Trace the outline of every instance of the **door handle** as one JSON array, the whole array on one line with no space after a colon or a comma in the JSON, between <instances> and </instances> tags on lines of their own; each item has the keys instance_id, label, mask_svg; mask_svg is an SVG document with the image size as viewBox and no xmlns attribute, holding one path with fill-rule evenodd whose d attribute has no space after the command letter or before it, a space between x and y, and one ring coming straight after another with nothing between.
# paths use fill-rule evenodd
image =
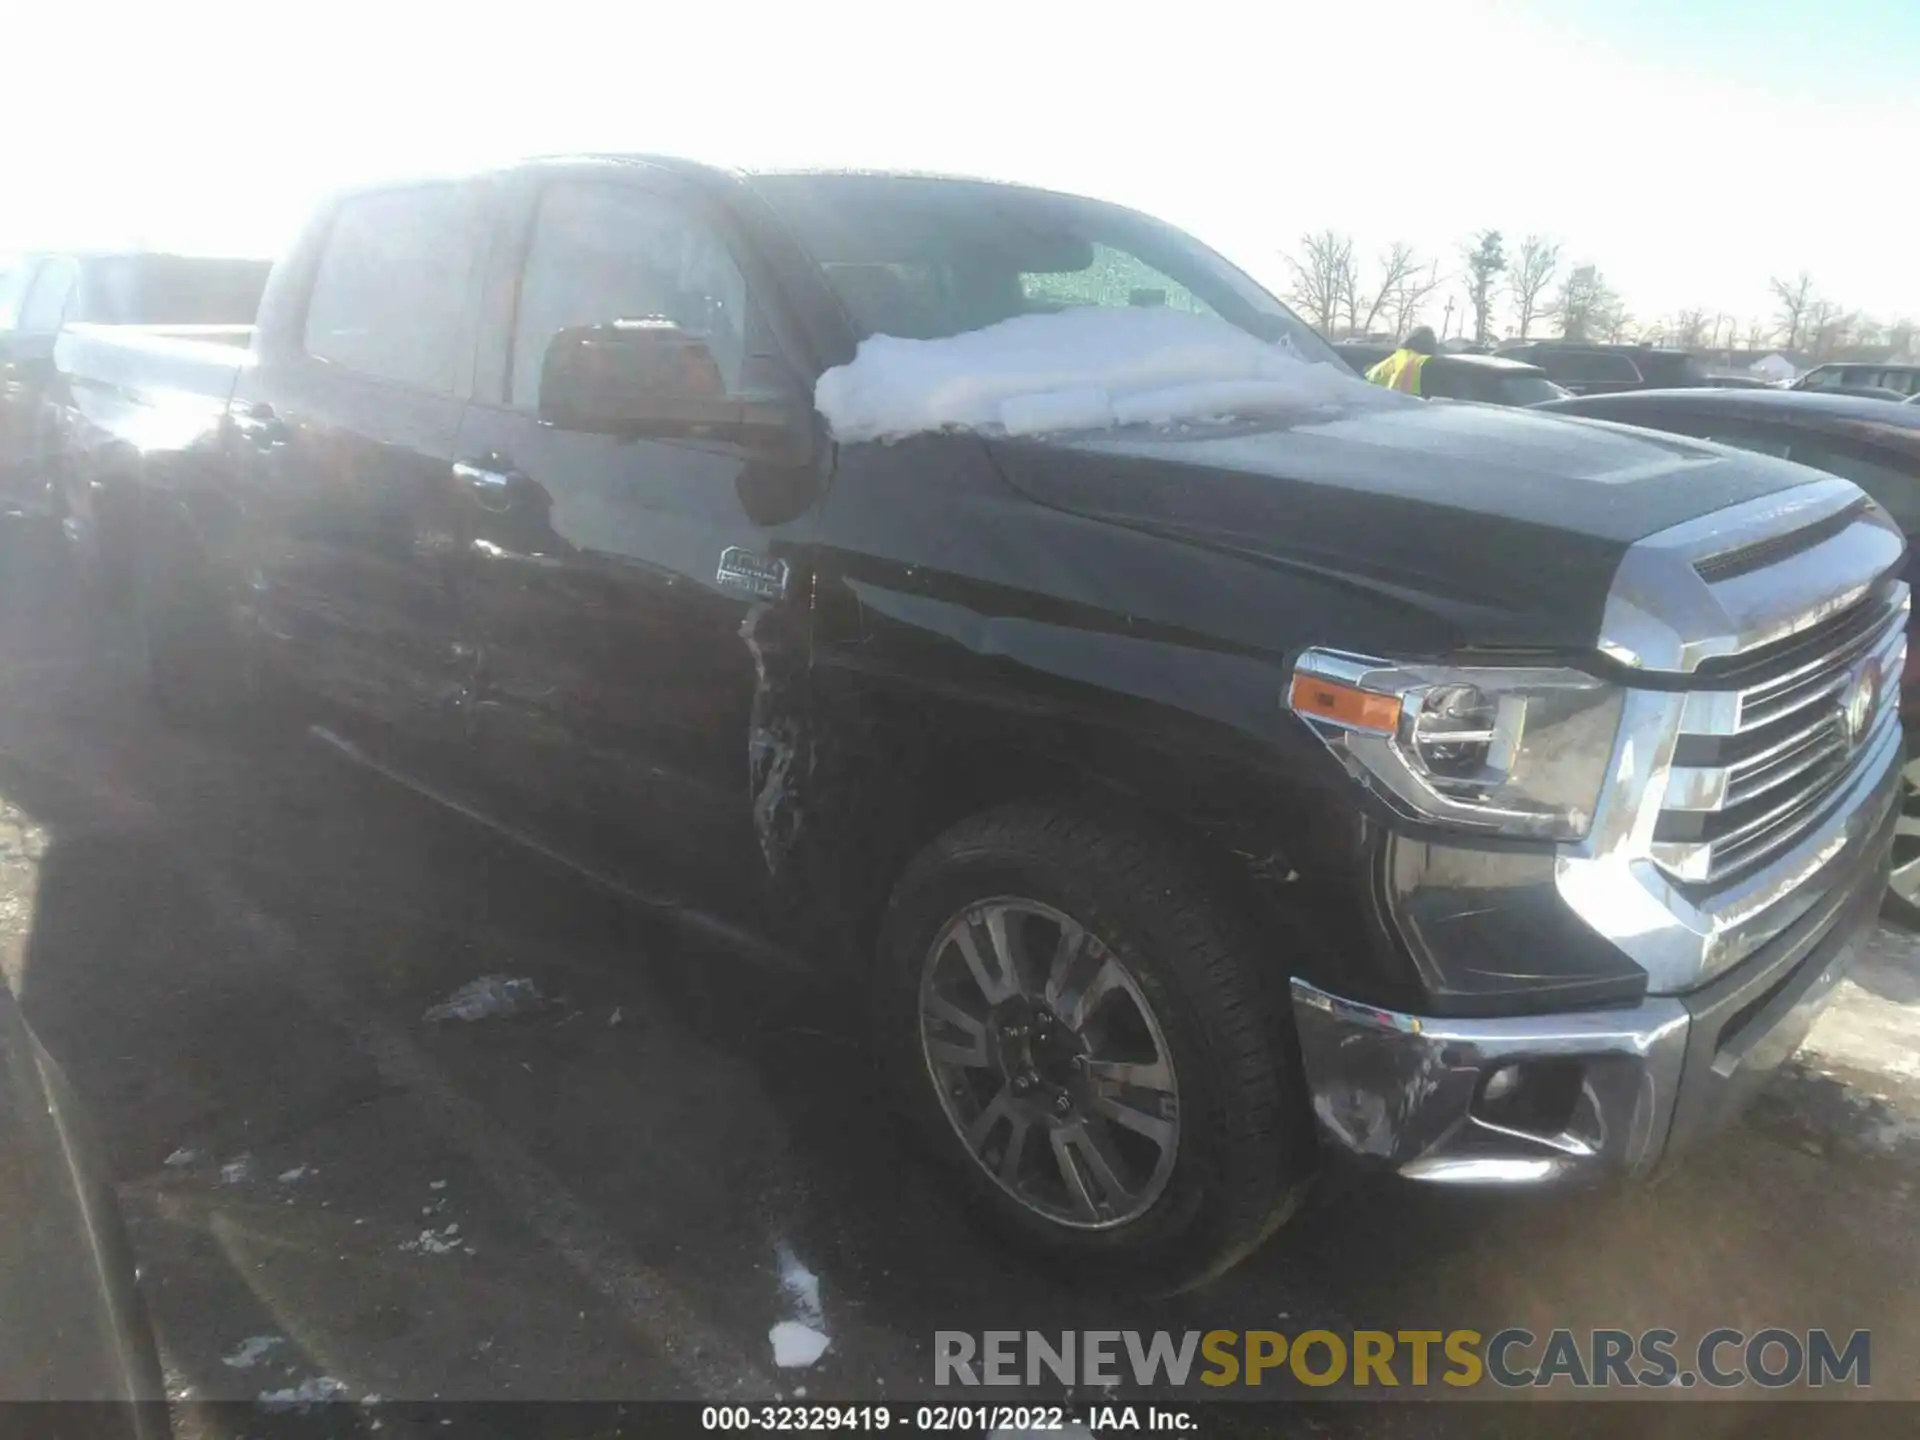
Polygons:
<instances>
[{"instance_id":1,"label":"door handle","mask_svg":"<svg viewBox=\"0 0 1920 1440\"><path fill-rule=\"evenodd\" d=\"M512 509L517 502L520 489L527 484L526 477L516 470L498 469L486 464L461 461L452 464L453 477L464 486L471 499L481 508L493 513L503 513Z\"/></svg>"}]
</instances>

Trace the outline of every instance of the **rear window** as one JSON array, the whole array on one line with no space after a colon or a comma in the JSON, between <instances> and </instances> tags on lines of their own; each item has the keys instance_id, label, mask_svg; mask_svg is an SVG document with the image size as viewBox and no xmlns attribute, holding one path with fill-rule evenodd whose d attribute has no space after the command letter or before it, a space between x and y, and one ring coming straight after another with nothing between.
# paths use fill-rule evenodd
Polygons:
<instances>
[{"instance_id":1,"label":"rear window","mask_svg":"<svg viewBox=\"0 0 1920 1440\"><path fill-rule=\"evenodd\" d=\"M1636 364L1624 355L1609 352L1544 350L1531 357L1554 381L1570 385L1613 384L1636 385L1642 378Z\"/></svg>"},{"instance_id":2,"label":"rear window","mask_svg":"<svg viewBox=\"0 0 1920 1440\"><path fill-rule=\"evenodd\" d=\"M1691 355L1650 352L1632 358L1631 362L1649 385L1657 387L1679 387L1699 384L1705 377L1705 371Z\"/></svg>"},{"instance_id":3,"label":"rear window","mask_svg":"<svg viewBox=\"0 0 1920 1440\"><path fill-rule=\"evenodd\" d=\"M1542 375L1512 375L1501 377L1497 383L1498 403L1514 406L1530 405L1564 397L1570 392Z\"/></svg>"},{"instance_id":4,"label":"rear window","mask_svg":"<svg viewBox=\"0 0 1920 1440\"><path fill-rule=\"evenodd\" d=\"M485 214L479 196L467 186L435 185L360 195L342 203L333 221L308 303L304 345L309 354L365 375L450 395L459 387L470 322L470 301L483 241Z\"/></svg>"},{"instance_id":5,"label":"rear window","mask_svg":"<svg viewBox=\"0 0 1920 1440\"><path fill-rule=\"evenodd\" d=\"M155 255L92 258L83 264L80 277L79 316L89 321L114 324L173 325L250 324L254 321L269 269L267 261Z\"/></svg>"}]
</instances>

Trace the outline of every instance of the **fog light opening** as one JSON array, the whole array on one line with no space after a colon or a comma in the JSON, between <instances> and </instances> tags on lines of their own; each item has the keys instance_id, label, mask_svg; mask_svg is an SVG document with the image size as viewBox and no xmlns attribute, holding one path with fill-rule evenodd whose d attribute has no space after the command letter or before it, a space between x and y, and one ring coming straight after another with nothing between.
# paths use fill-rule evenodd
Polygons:
<instances>
[{"instance_id":1,"label":"fog light opening","mask_svg":"<svg viewBox=\"0 0 1920 1440\"><path fill-rule=\"evenodd\" d=\"M1571 1126L1581 1091L1582 1065L1574 1060L1518 1061L1500 1066L1484 1077L1473 1111L1482 1121L1508 1130L1546 1137L1561 1135Z\"/></svg>"}]
</instances>

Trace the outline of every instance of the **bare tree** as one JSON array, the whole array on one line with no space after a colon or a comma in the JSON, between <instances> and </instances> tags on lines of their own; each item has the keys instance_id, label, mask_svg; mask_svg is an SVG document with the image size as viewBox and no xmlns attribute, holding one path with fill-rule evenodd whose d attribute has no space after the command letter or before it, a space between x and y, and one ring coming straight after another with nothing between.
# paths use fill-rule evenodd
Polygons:
<instances>
[{"instance_id":1,"label":"bare tree","mask_svg":"<svg viewBox=\"0 0 1920 1440\"><path fill-rule=\"evenodd\" d=\"M1803 331L1807 349L1814 359L1824 361L1848 344L1859 323L1859 315L1844 311L1840 305L1823 297L1815 297L1808 306L1803 321Z\"/></svg>"},{"instance_id":2,"label":"bare tree","mask_svg":"<svg viewBox=\"0 0 1920 1440\"><path fill-rule=\"evenodd\" d=\"M1895 358L1906 356L1920 356L1920 323L1904 317L1890 324L1886 332L1886 343L1892 348Z\"/></svg>"},{"instance_id":3,"label":"bare tree","mask_svg":"<svg viewBox=\"0 0 1920 1440\"><path fill-rule=\"evenodd\" d=\"M1709 317L1703 309L1694 308L1682 311L1674 318L1671 329L1671 342L1682 350L1697 350L1708 346ZM1716 338L1718 329L1718 316L1711 323Z\"/></svg>"},{"instance_id":4,"label":"bare tree","mask_svg":"<svg viewBox=\"0 0 1920 1440\"><path fill-rule=\"evenodd\" d=\"M1507 267L1501 232L1489 229L1479 233L1464 252L1468 283L1468 296L1474 316L1474 342L1485 346L1491 337L1491 317L1494 293L1500 275Z\"/></svg>"},{"instance_id":5,"label":"bare tree","mask_svg":"<svg viewBox=\"0 0 1920 1440\"><path fill-rule=\"evenodd\" d=\"M1801 348L1804 335L1804 324L1808 310L1814 299L1813 285L1809 273L1803 270L1794 281L1788 281L1775 277L1769 280L1770 287L1779 304L1779 333L1786 348L1792 350Z\"/></svg>"},{"instance_id":6,"label":"bare tree","mask_svg":"<svg viewBox=\"0 0 1920 1440\"><path fill-rule=\"evenodd\" d=\"M1746 333L1746 348L1752 352L1760 352L1768 347L1771 332L1763 321L1754 321L1749 323Z\"/></svg>"},{"instance_id":7,"label":"bare tree","mask_svg":"<svg viewBox=\"0 0 1920 1440\"><path fill-rule=\"evenodd\" d=\"M1392 313L1394 299L1420 264L1414 246L1397 240L1379 258L1376 276L1363 293L1357 282L1348 291L1346 314L1347 332L1353 336L1371 333L1376 321Z\"/></svg>"},{"instance_id":8,"label":"bare tree","mask_svg":"<svg viewBox=\"0 0 1920 1440\"><path fill-rule=\"evenodd\" d=\"M1521 243L1513 262L1511 286L1520 340L1528 338L1532 322L1545 313L1546 307L1540 302L1558 273L1561 245L1538 235L1528 235Z\"/></svg>"},{"instance_id":9,"label":"bare tree","mask_svg":"<svg viewBox=\"0 0 1920 1440\"><path fill-rule=\"evenodd\" d=\"M1620 334L1629 322L1618 297L1592 263L1573 268L1561 286L1553 301L1552 314L1559 324L1562 338L1573 340L1595 339Z\"/></svg>"},{"instance_id":10,"label":"bare tree","mask_svg":"<svg viewBox=\"0 0 1920 1440\"><path fill-rule=\"evenodd\" d=\"M1423 274L1416 270L1403 275L1396 285L1387 302L1393 321L1395 336L1404 338L1418 321L1420 311L1426 301L1442 284L1438 263L1434 262Z\"/></svg>"},{"instance_id":11,"label":"bare tree","mask_svg":"<svg viewBox=\"0 0 1920 1440\"><path fill-rule=\"evenodd\" d=\"M1331 336L1342 311L1358 282L1352 239L1329 229L1302 237L1300 256L1284 255L1285 260L1294 275L1290 296L1323 334Z\"/></svg>"}]
</instances>

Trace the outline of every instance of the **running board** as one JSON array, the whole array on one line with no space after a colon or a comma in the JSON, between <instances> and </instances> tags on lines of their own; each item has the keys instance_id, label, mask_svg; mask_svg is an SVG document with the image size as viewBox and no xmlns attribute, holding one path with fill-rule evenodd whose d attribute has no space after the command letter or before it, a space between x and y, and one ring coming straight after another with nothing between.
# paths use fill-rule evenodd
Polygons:
<instances>
[{"instance_id":1,"label":"running board","mask_svg":"<svg viewBox=\"0 0 1920 1440\"><path fill-rule=\"evenodd\" d=\"M322 725L310 725L307 735L342 757L652 912L687 931L721 943L762 965L811 977L818 973L793 950L755 932L669 897L650 893L555 848L535 836L371 756L353 742Z\"/></svg>"}]
</instances>

